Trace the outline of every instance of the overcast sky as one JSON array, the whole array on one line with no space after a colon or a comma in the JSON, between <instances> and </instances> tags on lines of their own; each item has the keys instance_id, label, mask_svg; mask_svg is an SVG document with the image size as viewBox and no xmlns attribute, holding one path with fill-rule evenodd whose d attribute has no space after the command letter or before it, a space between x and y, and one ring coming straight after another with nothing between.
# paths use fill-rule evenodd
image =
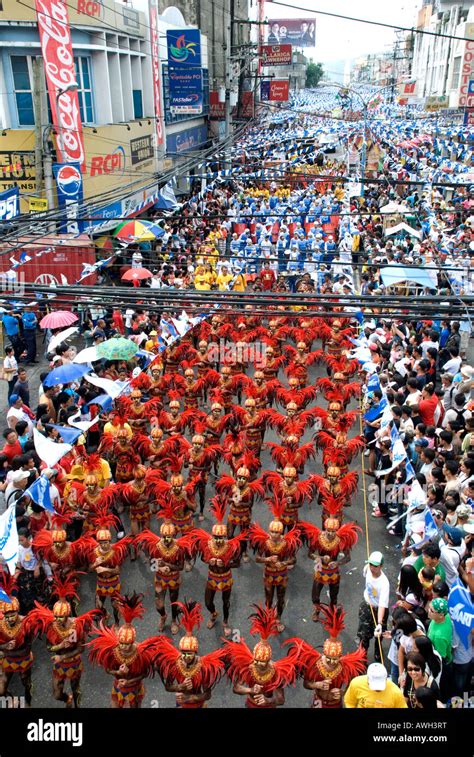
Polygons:
<instances>
[{"instance_id":1,"label":"overcast sky","mask_svg":"<svg viewBox=\"0 0 474 757\"><path fill-rule=\"evenodd\" d=\"M308 48L305 52L309 58L326 63L347 58L355 58L367 53L386 52L394 41L394 30L367 24L327 17L315 14L315 9L377 21L410 27L414 26L417 9L421 7L423 0L283 0L286 2L300 6L308 11L293 10L271 2L265 2L265 13L268 19L275 18L295 18L308 16L316 18L316 48ZM148 0L132 0L134 8L147 10ZM330 74L330 67L326 64L325 69ZM174 3L170 0L169 5Z\"/></svg>"},{"instance_id":2,"label":"overcast sky","mask_svg":"<svg viewBox=\"0 0 474 757\"><path fill-rule=\"evenodd\" d=\"M282 0L286 3L297 5L308 10L308 17L316 16L316 48L305 51L308 57L325 63L335 60L358 57L367 53L384 52L393 44L395 31L387 28L345 20L327 17L315 14L316 10L325 11L392 24L410 27L414 26L417 10L422 6L422 0ZM292 10L272 2L265 2L265 12L268 18L305 17L304 11ZM329 73L329 68L326 64L325 68Z\"/></svg>"}]
</instances>

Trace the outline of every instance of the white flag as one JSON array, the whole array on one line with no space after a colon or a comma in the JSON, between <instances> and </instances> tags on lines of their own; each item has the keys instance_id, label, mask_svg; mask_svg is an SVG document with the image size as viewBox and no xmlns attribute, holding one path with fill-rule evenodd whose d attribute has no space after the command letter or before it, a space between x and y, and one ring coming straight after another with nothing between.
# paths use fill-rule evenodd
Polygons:
<instances>
[{"instance_id":1,"label":"white flag","mask_svg":"<svg viewBox=\"0 0 474 757\"><path fill-rule=\"evenodd\" d=\"M36 430L38 429L33 429L33 439L36 451L41 460L47 464L49 468L53 468L58 461L72 449L72 445L63 443L57 443L45 437Z\"/></svg>"},{"instance_id":2,"label":"white flag","mask_svg":"<svg viewBox=\"0 0 474 757\"><path fill-rule=\"evenodd\" d=\"M109 379L100 378L94 375L88 375L83 377L92 384L104 390L108 395L114 399L119 396L122 390L117 384L117 383Z\"/></svg>"},{"instance_id":3,"label":"white flag","mask_svg":"<svg viewBox=\"0 0 474 757\"><path fill-rule=\"evenodd\" d=\"M19 544L16 520L16 507L13 503L0 517L0 554L8 567L10 574L14 574L18 557L18 548Z\"/></svg>"},{"instance_id":4,"label":"white flag","mask_svg":"<svg viewBox=\"0 0 474 757\"><path fill-rule=\"evenodd\" d=\"M68 420L68 424L75 428L80 430L85 434L93 425L97 424L98 420L97 417L89 421L80 421L81 415L79 410L75 415L71 416Z\"/></svg>"}]
</instances>

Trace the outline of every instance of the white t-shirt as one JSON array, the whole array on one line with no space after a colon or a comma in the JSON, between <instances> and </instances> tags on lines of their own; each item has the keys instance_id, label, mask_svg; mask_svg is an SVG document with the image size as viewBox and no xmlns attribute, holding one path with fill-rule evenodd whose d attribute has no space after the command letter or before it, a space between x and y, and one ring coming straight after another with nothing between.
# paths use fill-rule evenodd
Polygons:
<instances>
[{"instance_id":1,"label":"white t-shirt","mask_svg":"<svg viewBox=\"0 0 474 757\"><path fill-rule=\"evenodd\" d=\"M443 543L440 544L441 554L440 561L445 570L446 576L446 582L450 587L458 576L458 567L462 558L466 552L466 546L464 541L462 541L461 545L457 547Z\"/></svg>"},{"instance_id":2,"label":"white t-shirt","mask_svg":"<svg viewBox=\"0 0 474 757\"><path fill-rule=\"evenodd\" d=\"M127 309L125 313L125 325L127 328L131 328L132 322L132 318L135 312L135 311L131 309Z\"/></svg>"},{"instance_id":3,"label":"white t-shirt","mask_svg":"<svg viewBox=\"0 0 474 757\"><path fill-rule=\"evenodd\" d=\"M462 363L462 357L454 357L446 362L443 367L443 372L455 376L459 371L460 367Z\"/></svg>"},{"instance_id":4,"label":"white t-shirt","mask_svg":"<svg viewBox=\"0 0 474 757\"><path fill-rule=\"evenodd\" d=\"M405 400L405 404L409 406L415 405L419 404L419 402L421 398L421 392L417 390L417 391L408 394Z\"/></svg>"},{"instance_id":5,"label":"white t-shirt","mask_svg":"<svg viewBox=\"0 0 474 757\"><path fill-rule=\"evenodd\" d=\"M373 607L389 607L389 600L390 588L389 581L386 575L382 572L380 576L376 579L372 574L368 565L364 567L364 571L366 582L364 593L364 600Z\"/></svg>"},{"instance_id":6,"label":"white t-shirt","mask_svg":"<svg viewBox=\"0 0 474 757\"><path fill-rule=\"evenodd\" d=\"M3 361L3 365L4 369L10 370L12 369L16 371L18 370L18 364L16 358L13 356L10 357L6 356ZM10 380L16 375L12 373L10 376Z\"/></svg>"}]
</instances>

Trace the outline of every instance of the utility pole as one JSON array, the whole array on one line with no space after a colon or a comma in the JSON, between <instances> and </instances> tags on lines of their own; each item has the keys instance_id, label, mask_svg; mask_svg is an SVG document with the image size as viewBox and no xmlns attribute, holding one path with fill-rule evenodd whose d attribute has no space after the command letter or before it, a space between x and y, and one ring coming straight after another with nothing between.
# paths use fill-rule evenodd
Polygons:
<instances>
[{"instance_id":1,"label":"utility pole","mask_svg":"<svg viewBox=\"0 0 474 757\"><path fill-rule=\"evenodd\" d=\"M230 75L230 60L233 48L233 31L234 9L234 0L225 0L229 2L229 13L228 22L225 26L225 37L224 60L225 82L225 138L228 139L230 132L231 111L230 104L230 86L231 82ZM226 18L226 14L224 11L224 19Z\"/></svg>"},{"instance_id":2,"label":"utility pole","mask_svg":"<svg viewBox=\"0 0 474 757\"><path fill-rule=\"evenodd\" d=\"M32 62L33 70L33 90L34 108L35 130L35 172L36 194L41 196L43 188L43 144L41 95L41 77L40 70L41 64L40 59L35 57Z\"/></svg>"}]
</instances>

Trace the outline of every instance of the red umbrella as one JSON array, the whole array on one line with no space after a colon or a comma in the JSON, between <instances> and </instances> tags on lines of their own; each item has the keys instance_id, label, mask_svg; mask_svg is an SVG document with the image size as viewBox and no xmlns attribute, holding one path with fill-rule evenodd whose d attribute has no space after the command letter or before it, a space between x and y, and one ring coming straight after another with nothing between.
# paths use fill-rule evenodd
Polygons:
<instances>
[{"instance_id":1,"label":"red umbrella","mask_svg":"<svg viewBox=\"0 0 474 757\"><path fill-rule=\"evenodd\" d=\"M146 279L152 277L153 273L149 270L145 268L137 267L139 268L130 268L122 275L121 279L127 281L133 281Z\"/></svg>"},{"instance_id":2,"label":"red umbrella","mask_svg":"<svg viewBox=\"0 0 474 757\"><path fill-rule=\"evenodd\" d=\"M77 321L78 317L70 311L56 311L45 315L39 324L41 328L47 328L51 329L62 328L69 326Z\"/></svg>"}]
</instances>

